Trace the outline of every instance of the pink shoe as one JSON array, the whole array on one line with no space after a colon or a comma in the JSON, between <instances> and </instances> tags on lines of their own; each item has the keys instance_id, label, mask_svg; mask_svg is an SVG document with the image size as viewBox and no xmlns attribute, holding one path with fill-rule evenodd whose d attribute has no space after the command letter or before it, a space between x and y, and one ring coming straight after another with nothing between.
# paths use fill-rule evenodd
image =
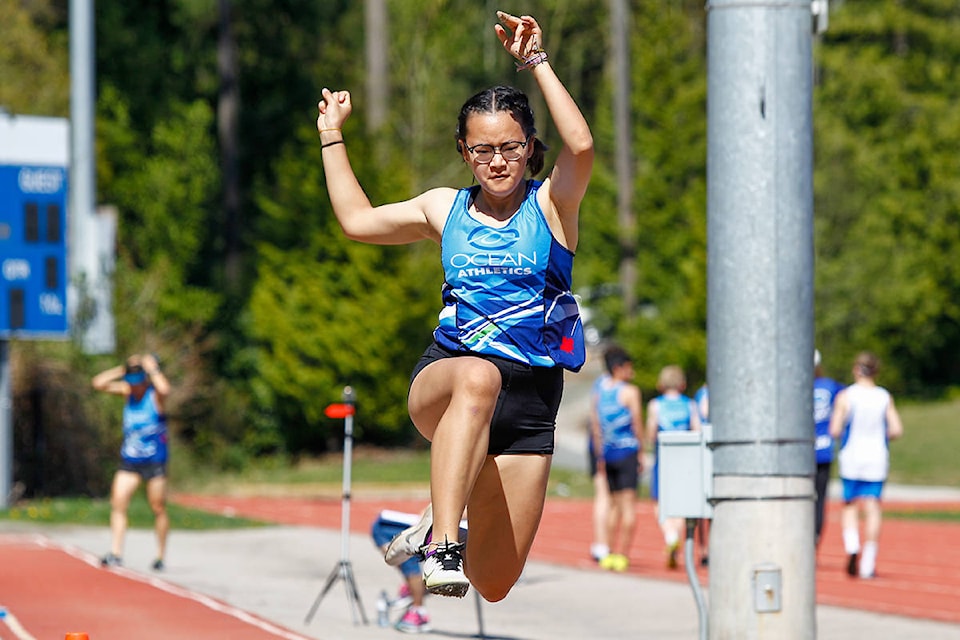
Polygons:
<instances>
[{"instance_id":1,"label":"pink shoe","mask_svg":"<svg viewBox=\"0 0 960 640\"><path fill-rule=\"evenodd\" d=\"M396 629L402 632L409 633L424 633L432 630L429 620L424 609L412 606L396 625Z\"/></svg>"}]
</instances>

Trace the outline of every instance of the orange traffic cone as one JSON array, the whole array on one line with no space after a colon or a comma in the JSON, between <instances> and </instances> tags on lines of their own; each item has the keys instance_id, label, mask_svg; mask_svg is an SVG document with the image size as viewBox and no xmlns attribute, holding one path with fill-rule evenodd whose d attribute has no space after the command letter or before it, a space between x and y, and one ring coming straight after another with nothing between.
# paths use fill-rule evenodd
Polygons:
<instances>
[{"instance_id":1,"label":"orange traffic cone","mask_svg":"<svg viewBox=\"0 0 960 640\"><path fill-rule=\"evenodd\" d=\"M65 640L89 640L89 637L87 633L79 632L71 632L66 634Z\"/></svg>"}]
</instances>

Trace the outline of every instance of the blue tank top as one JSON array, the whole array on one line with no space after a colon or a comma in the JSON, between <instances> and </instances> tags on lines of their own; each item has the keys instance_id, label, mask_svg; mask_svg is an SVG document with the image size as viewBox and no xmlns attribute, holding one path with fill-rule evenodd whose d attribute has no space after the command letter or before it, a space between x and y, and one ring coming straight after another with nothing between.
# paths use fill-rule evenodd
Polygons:
<instances>
[{"instance_id":1,"label":"blue tank top","mask_svg":"<svg viewBox=\"0 0 960 640\"><path fill-rule=\"evenodd\" d=\"M124 405L123 416L123 441L121 449L121 456L124 461L131 463L165 463L167 459L167 437L166 416L157 411L155 399L156 392L151 386L139 400L130 395Z\"/></svg>"},{"instance_id":2,"label":"blue tank top","mask_svg":"<svg viewBox=\"0 0 960 640\"><path fill-rule=\"evenodd\" d=\"M829 433L829 425L836 396L843 387L841 384L830 378L818 377L814 379L813 394L813 414L816 438L815 442L816 456L816 462L820 464L832 462L834 455L833 440Z\"/></svg>"},{"instance_id":3,"label":"blue tank top","mask_svg":"<svg viewBox=\"0 0 960 640\"><path fill-rule=\"evenodd\" d=\"M632 417L628 408L620 402L618 396L625 383L621 382L611 383L610 375L604 375L594 384L594 391L601 435L603 446L603 454L606 462L616 462L623 459L636 456L640 445L633 430Z\"/></svg>"},{"instance_id":4,"label":"blue tank top","mask_svg":"<svg viewBox=\"0 0 960 640\"><path fill-rule=\"evenodd\" d=\"M493 227L479 222L469 214L468 208L479 189L478 185L458 192L442 232L441 257L445 280L442 289L443 305L433 337L441 346L454 351L466 351L502 357L537 367L563 367L577 372L585 361L585 347L578 305L571 291L573 253L557 242L536 199L541 182L529 181L525 201L504 227Z\"/></svg>"},{"instance_id":5,"label":"blue tank top","mask_svg":"<svg viewBox=\"0 0 960 640\"><path fill-rule=\"evenodd\" d=\"M683 394L675 396L668 396L662 395L657 398L658 405L657 409L658 425L658 431L690 431L693 400Z\"/></svg>"}]
</instances>

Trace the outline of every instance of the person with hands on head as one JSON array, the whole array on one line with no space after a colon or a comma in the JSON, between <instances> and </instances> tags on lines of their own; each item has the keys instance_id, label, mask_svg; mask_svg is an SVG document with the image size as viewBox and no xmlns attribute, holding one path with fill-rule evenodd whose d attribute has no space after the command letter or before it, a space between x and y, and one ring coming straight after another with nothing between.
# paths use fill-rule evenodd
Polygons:
<instances>
[{"instance_id":1,"label":"person with hands on head","mask_svg":"<svg viewBox=\"0 0 960 640\"><path fill-rule=\"evenodd\" d=\"M145 481L147 500L154 514L158 550L152 568L158 571L163 569L169 523L166 507L168 443L166 416L164 402L170 391L170 384L160 368L157 358L151 354L130 355L125 364L105 370L93 377L92 382L93 389L125 397L123 420L123 435L120 465L114 476L111 491L111 551L101 559L102 566L121 566L130 501L141 481Z\"/></svg>"},{"instance_id":2,"label":"person with hands on head","mask_svg":"<svg viewBox=\"0 0 960 640\"><path fill-rule=\"evenodd\" d=\"M372 206L351 168L341 128L353 110L349 92L323 89L317 122L327 187L333 210L347 238L374 244L403 244L428 239L440 244L443 270L442 307L432 341L414 368L408 395L408 410L415 427L431 444L431 504L421 521L396 537L384 554L388 563L397 564L416 554L424 557L423 573L428 592L462 598L471 583L487 601L502 600L522 573L542 515L554 443L555 422L562 392L563 369L580 370L586 352L578 307L570 291L574 252L577 246L580 205L588 185L593 161L593 139L586 120L548 62L541 28L533 17L499 13L495 34L521 70L528 70L536 81L563 144L552 170L541 182L532 178L543 169L545 146L538 138L527 95L511 86L496 86L475 94L461 107L456 130L456 148L477 184L466 188L435 188L403 201ZM469 545L459 538L459 522L466 508L469 515Z\"/></svg>"}]
</instances>

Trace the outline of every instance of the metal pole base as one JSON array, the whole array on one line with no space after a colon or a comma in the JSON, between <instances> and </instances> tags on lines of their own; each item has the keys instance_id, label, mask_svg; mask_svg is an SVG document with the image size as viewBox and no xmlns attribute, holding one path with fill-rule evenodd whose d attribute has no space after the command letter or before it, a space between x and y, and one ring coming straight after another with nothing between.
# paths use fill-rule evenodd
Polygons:
<instances>
[{"instance_id":1,"label":"metal pole base","mask_svg":"<svg viewBox=\"0 0 960 640\"><path fill-rule=\"evenodd\" d=\"M305 623L310 623L322 600L338 579L343 579L345 583L347 598L351 606L351 612L354 624L358 624L357 613L358 611L364 625L369 623L358 592L350 560L341 560L332 570L322 590L316 598L305 619Z\"/></svg>"}]
</instances>

